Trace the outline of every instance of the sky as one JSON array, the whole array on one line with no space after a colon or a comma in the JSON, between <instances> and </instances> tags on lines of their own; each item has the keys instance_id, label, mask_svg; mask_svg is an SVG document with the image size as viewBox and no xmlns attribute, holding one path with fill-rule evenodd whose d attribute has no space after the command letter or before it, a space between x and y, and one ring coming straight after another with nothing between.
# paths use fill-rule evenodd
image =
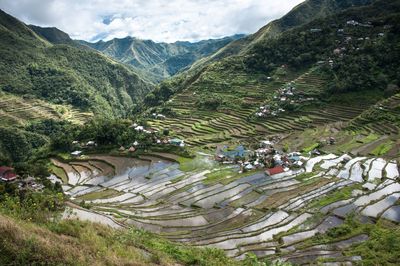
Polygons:
<instances>
[{"instance_id":1,"label":"sky","mask_svg":"<svg viewBox=\"0 0 400 266\"><path fill-rule=\"evenodd\" d=\"M145 39L149 39L159 42L194 41L215 38L219 38L236 34L248 34L253 33L269 22L284 15L304 0L171 0L0 0L0 9L16 17L26 23L46 27L56 27L66 32L74 39L79 39L89 41L107 40L129 36Z\"/></svg>"}]
</instances>

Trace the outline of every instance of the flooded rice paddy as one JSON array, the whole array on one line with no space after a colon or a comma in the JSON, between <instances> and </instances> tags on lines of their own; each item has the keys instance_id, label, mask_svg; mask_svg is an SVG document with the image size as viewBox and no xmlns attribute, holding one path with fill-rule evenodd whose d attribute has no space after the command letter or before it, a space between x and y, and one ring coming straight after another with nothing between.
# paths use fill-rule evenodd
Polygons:
<instances>
[{"instance_id":1,"label":"flooded rice paddy","mask_svg":"<svg viewBox=\"0 0 400 266\"><path fill-rule=\"evenodd\" d=\"M344 255L339 251L332 252L331 246L348 247L352 244L365 240L365 235L356 236L345 241L301 249L300 243L316 235L321 234L343 223L346 216L353 212L375 219L381 218L400 223L400 185L397 181L399 174L397 163L378 158L354 157L329 154L310 158L303 158L305 162L304 167L273 176L267 176L260 170L233 180L229 184L217 182L204 182L208 174L217 171L214 164L209 170L186 172L181 171L178 163L149 156L141 159L99 155L73 162L63 162L53 159L53 164L64 171L68 180L63 186L64 192L76 203L84 202L92 207L89 211L81 208L68 209L63 218L69 219L76 218L105 224L117 228L128 226L134 226L155 232L171 240L198 246L207 246L221 248L231 257L244 258L244 254L251 251L260 257L274 257L280 249L279 257L299 264L322 257L340 261ZM363 188L351 194L348 198L335 201L323 201L328 197L347 187L358 184ZM305 172L316 174L304 180L297 179L298 175ZM53 175L48 178L53 182L62 180ZM354 261L360 259L355 257L345 260Z\"/></svg>"}]
</instances>

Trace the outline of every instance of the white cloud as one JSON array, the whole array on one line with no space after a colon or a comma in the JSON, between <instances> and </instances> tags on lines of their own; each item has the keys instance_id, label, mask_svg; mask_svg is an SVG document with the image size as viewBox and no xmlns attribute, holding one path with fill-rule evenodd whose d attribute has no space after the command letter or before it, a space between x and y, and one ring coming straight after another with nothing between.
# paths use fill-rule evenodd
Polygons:
<instances>
[{"instance_id":1,"label":"white cloud","mask_svg":"<svg viewBox=\"0 0 400 266\"><path fill-rule=\"evenodd\" d=\"M186 40L190 41L227 36L239 33L253 33L270 21L283 15L304 0L283 0L279 1L267 0L0 0L0 8L27 23L42 26L54 26L70 34L72 38L92 41L100 39L106 40L131 36L143 39L151 39L155 41L173 42L179 40Z\"/></svg>"}]
</instances>

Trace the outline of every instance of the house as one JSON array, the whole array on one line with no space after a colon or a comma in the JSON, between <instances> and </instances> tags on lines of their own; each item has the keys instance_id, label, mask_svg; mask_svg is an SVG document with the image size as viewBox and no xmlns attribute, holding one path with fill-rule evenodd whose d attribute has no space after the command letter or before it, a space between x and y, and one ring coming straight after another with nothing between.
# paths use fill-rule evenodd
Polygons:
<instances>
[{"instance_id":1,"label":"house","mask_svg":"<svg viewBox=\"0 0 400 266\"><path fill-rule=\"evenodd\" d=\"M260 112L257 112L255 115L259 117L265 116L264 115L264 113Z\"/></svg>"},{"instance_id":2,"label":"house","mask_svg":"<svg viewBox=\"0 0 400 266\"><path fill-rule=\"evenodd\" d=\"M294 162L300 161L301 160L300 156L296 155L291 155L287 158L291 161Z\"/></svg>"},{"instance_id":3,"label":"house","mask_svg":"<svg viewBox=\"0 0 400 266\"><path fill-rule=\"evenodd\" d=\"M280 154L275 154L273 157L273 159L275 163L276 164L281 165L283 164L282 157Z\"/></svg>"},{"instance_id":4,"label":"house","mask_svg":"<svg viewBox=\"0 0 400 266\"><path fill-rule=\"evenodd\" d=\"M313 33L318 33L322 31L322 29L318 28L317 28L310 29L310 32Z\"/></svg>"},{"instance_id":5,"label":"house","mask_svg":"<svg viewBox=\"0 0 400 266\"><path fill-rule=\"evenodd\" d=\"M225 160L225 156L223 154L219 154L215 156L215 160L219 162L223 162Z\"/></svg>"},{"instance_id":6,"label":"house","mask_svg":"<svg viewBox=\"0 0 400 266\"><path fill-rule=\"evenodd\" d=\"M244 158L246 154L246 152L245 148L241 145L240 145L235 148L236 149L231 150L227 150L229 149L225 146L222 151L222 154L226 157L233 159L237 157Z\"/></svg>"},{"instance_id":7,"label":"house","mask_svg":"<svg viewBox=\"0 0 400 266\"><path fill-rule=\"evenodd\" d=\"M350 20L346 22L347 25L356 26L360 24L360 23L354 20Z\"/></svg>"},{"instance_id":8,"label":"house","mask_svg":"<svg viewBox=\"0 0 400 266\"><path fill-rule=\"evenodd\" d=\"M132 146L132 148L131 146L128 150L128 152L132 153L136 151L136 148Z\"/></svg>"},{"instance_id":9,"label":"house","mask_svg":"<svg viewBox=\"0 0 400 266\"><path fill-rule=\"evenodd\" d=\"M260 142L260 147L265 148L270 148L274 146L274 143L268 140L265 140Z\"/></svg>"},{"instance_id":10,"label":"house","mask_svg":"<svg viewBox=\"0 0 400 266\"><path fill-rule=\"evenodd\" d=\"M125 147L121 146L119 149L120 153L121 152L125 151Z\"/></svg>"},{"instance_id":11,"label":"house","mask_svg":"<svg viewBox=\"0 0 400 266\"><path fill-rule=\"evenodd\" d=\"M71 152L71 156L76 157L80 157L82 155L82 151L73 151L75 152Z\"/></svg>"},{"instance_id":12,"label":"house","mask_svg":"<svg viewBox=\"0 0 400 266\"><path fill-rule=\"evenodd\" d=\"M334 145L336 142L335 138L331 137L330 136L327 140L327 143L330 145Z\"/></svg>"},{"instance_id":13,"label":"house","mask_svg":"<svg viewBox=\"0 0 400 266\"><path fill-rule=\"evenodd\" d=\"M248 171L255 169L254 168L254 166L250 163L249 163L245 165L244 169Z\"/></svg>"},{"instance_id":14,"label":"house","mask_svg":"<svg viewBox=\"0 0 400 266\"><path fill-rule=\"evenodd\" d=\"M13 181L17 179L17 175L15 173L13 168L5 166L1 166L0 169L0 177L1 181L8 182L9 182Z\"/></svg>"},{"instance_id":15,"label":"house","mask_svg":"<svg viewBox=\"0 0 400 266\"><path fill-rule=\"evenodd\" d=\"M265 174L269 176L275 175L278 174L285 172L284 168L281 166L275 166L277 167L270 168L265 171Z\"/></svg>"},{"instance_id":16,"label":"house","mask_svg":"<svg viewBox=\"0 0 400 266\"><path fill-rule=\"evenodd\" d=\"M161 120L166 118L166 116L162 114L154 113L152 113L152 116L156 119L161 119Z\"/></svg>"},{"instance_id":17,"label":"house","mask_svg":"<svg viewBox=\"0 0 400 266\"><path fill-rule=\"evenodd\" d=\"M321 155L321 152L317 149L315 149L311 151L311 154L314 155Z\"/></svg>"},{"instance_id":18,"label":"house","mask_svg":"<svg viewBox=\"0 0 400 266\"><path fill-rule=\"evenodd\" d=\"M342 49L337 48L335 49L334 49L333 53L336 55L340 55L342 51L340 50Z\"/></svg>"},{"instance_id":19,"label":"house","mask_svg":"<svg viewBox=\"0 0 400 266\"><path fill-rule=\"evenodd\" d=\"M144 130L144 127L142 126L136 126L135 129L136 131L140 132Z\"/></svg>"},{"instance_id":20,"label":"house","mask_svg":"<svg viewBox=\"0 0 400 266\"><path fill-rule=\"evenodd\" d=\"M96 142L91 140L92 141L88 141L86 144L86 147L93 147L97 146Z\"/></svg>"},{"instance_id":21,"label":"house","mask_svg":"<svg viewBox=\"0 0 400 266\"><path fill-rule=\"evenodd\" d=\"M175 139L171 139L169 142L171 145L180 146L185 143L184 142L184 141L177 138L173 138Z\"/></svg>"}]
</instances>

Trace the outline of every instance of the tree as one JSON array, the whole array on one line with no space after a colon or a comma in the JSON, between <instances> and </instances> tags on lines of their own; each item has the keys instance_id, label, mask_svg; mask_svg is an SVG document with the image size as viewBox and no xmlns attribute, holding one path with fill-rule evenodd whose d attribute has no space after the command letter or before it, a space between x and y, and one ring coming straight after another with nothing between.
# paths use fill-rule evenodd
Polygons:
<instances>
[{"instance_id":1,"label":"tree","mask_svg":"<svg viewBox=\"0 0 400 266\"><path fill-rule=\"evenodd\" d=\"M149 106L153 106L158 104L158 100L155 95L154 93L151 93L147 94L144 100L144 103Z\"/></svg>"}]
</instances>

